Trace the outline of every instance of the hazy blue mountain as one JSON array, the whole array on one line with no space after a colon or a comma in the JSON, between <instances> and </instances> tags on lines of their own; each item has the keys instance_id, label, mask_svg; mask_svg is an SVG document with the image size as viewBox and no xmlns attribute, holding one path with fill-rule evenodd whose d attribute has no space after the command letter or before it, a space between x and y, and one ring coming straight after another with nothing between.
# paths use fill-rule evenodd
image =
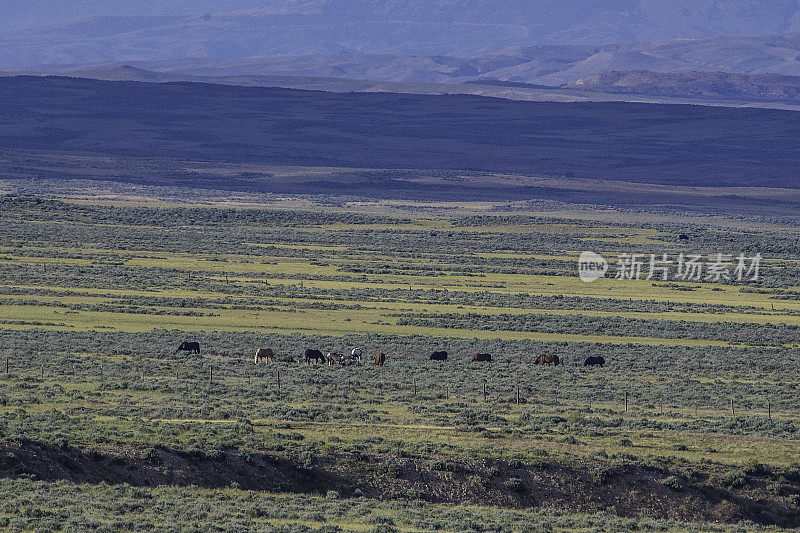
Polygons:
<instances>
[{"instance_id":1,"label":"hazy blue mountain","mask_svg":"<svg viewBox=\"0 0 800 533\"><path fill-rule=\"evenodd\" d=\"M470 58L443 56L372 54L345 52L317 55L215 59L207 58L128 62L137 67L158 72L196 76L301 76L355 79L396 82L457 83L479 80L502 80L554 86L570 84L593 75L613 71L641 70L670 73L693 72L727 72L741 74L773 74L800 76L800 34L766 37L730 37L637 44L618 44L597 46L577 45L547 45L511 48L496 53ZM98 64L81 67L93 70L122 64ZM51 71L69 72L76 69L70 67Z\"/></svg>"},{"instance_id":2,"label":"hazy blue mountain","mask_svg":"<svg viewBox=\"0 0 800 533\"><path fill-rule=\"evenodd\" d=\"M728 107L757 106L763 108L790 109L800 111L800 77L765 74L749 75L714 72L660 73L643 71L608 72L589 76L578 81L574 84L555 87L487 79L463 83L391 82L328 77L264 75L199 76L175 73L156 72L127 65L116 67L82 70L60 73L60 77L86 78L96 80L159 83L191 82L254 87L282 88L344 93L384 93L430 95L472 95L535 102L604 102L617 101L724 106ZM19 76L25 73L0 73L0 77Z\"/></svg>"},{"instance_id":3,"label":"hazy blue mountain","mask_svg":"<svg viewBox=\"0 0 800 533\"><path fill-rule=\"evenodd\" d=\"M593 16L567 30L554 32L547 37L548 42L567 43L599 43L661 41L674 39L722 36L750 36L800 31L800 8L796 0L779 1L763 0L639 0L633 8L610 9L598 16Z\"/></svg>"},{"instance_id":4,"label":"hazy blue mountain","mask_svg":"<svg viewBox=\"0 0 800 533\"><path fill-rule=\"evenodd\" d=\"M753 37L719 37L703 39L681 39L663 42L635 44L617 44L589 47L528 47L505 51L489 56L507 61L507 65L483 73L483 77L552 85L571 83L593 74L611 71L646 70L658 72L714 72L718 71L743 74L762 74L769 73L796 76L800 75L800 34L788 34L777 36Z\"/></svg>"},{"instance_id":5,"label":"hazy blue mountain","mask_svg":"<svg viewBox=\"0 0 800 533\"><path fill-rule=\"evenodd\" d=\"M103 0L38 0L34 2L27 0L3 0L3 11L0 20L0 32L38 28L103 17L154 16L185 16L201 14L210 11L224 11L253 8L254 2L250 0L171 0L167 2L160 0L138 0L134 2L126 2Z\"/></svg>"},{"instance_id":6,"label":"hazy blue mountain","mask_svg":"<svg viewBox=\"0 0 800 533\"><path fill-rule=\"evenodd\" d=\"M69 22L97 17L120 17L140 15L159 16L182 16L188 19L210 13L221 18L236 16L232 13L289 17L291 23L326 22L337 23L362 21L412 21L436 24L514 24L531 28L539 35L567 29L583 22L591 15L633 8L637 0L608 1L578 0L563 3L556 0L492 0L317 0L313 1L291 0L209 0L181 1L143 0L127 3L104 0L72 0L68 2L45 0L34 2L19 0L5 0L4 12L7 16L0 20L0 29L11 28L60 25Z\"/></svg>"},{"instance_id":7,"label":"hazy blue mountain","mask_svg":"<svg viewBox=\"0 0 800 533\"><path fill-rule=\"evenodd\" d=\"M800 7L797 0L675 0L658 2L651 0L541 0L534 2L523 0L296 0L172 2L168 8L153 0L114 5L98 0L22 2L6 0L4 10L12 14L0 29L0 69L21 69L35 66L196 58L227 59L276 56L320 55L338 53L471 57L488 55L512 47L529 47L546 43L559 45L666 41L681 38L766 35L800 31ZM19 30L20 24L36 22L33 28ZM635 68L652 68L640 63Z\"/></svg>"}]
</instances>

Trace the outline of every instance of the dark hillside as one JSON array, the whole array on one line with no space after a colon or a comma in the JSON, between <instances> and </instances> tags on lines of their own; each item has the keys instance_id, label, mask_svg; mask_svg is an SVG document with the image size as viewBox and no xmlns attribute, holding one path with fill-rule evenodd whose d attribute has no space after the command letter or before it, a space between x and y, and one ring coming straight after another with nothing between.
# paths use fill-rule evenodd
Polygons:
<instances>
[{"instance_id":1,"label":"dark hillside","mask_svg":"<svg viewBox=\"0 0 800 533\"><path fill-rule=\"evenodd\" d=\"M619 103L532 103L459 95L341 94L298 90L185 83L158 84L62 78L15 77L0 80L0 148L80 154L290 165L378 168L461 169L500 172L572 174L578 176L666 184L701 185L751 185L785 187L800 187L800 114L790 111Z\"/></svg>"},{"instance_id":2,"label":"dark hillside","mask_svg":"<svg viewBox=\"0 0 800 533\"><path fill-rule=\"evenodd\" d=\"M745 520L766 525L798 526L798 512L766 491L765 486L773 475L752 475L747 478L747 487L732 491L712 484L727 471L719 465L705 466L706 472L693 472L694 482L681 481L681 488L671 488L663 482L667 477L656 460L642 464L631 463L610 467L603 461L576 461L572 464L543 459L531 463L413 454L401 455L339 452L335 455L316 454L304 463L280 456L233 448L215 450L209 453L198 450L177 450L161 446L144 449L106 446L87 450L69 446L56 446L24 439L21 443L0 441L0 473L3 477L84 483L125 483L136 487L189 486L216 488L235 486L251 490L313 494L333 490L347 497L357 493L376 499L414 499L442 503L497 506L507 509L539 507L567 508L581 512L612 511L620 516L633 517L649 516L663 519L733 523ZM787 481L785 489L794 489L793 481Z\"/></svg>"}]
</instances>

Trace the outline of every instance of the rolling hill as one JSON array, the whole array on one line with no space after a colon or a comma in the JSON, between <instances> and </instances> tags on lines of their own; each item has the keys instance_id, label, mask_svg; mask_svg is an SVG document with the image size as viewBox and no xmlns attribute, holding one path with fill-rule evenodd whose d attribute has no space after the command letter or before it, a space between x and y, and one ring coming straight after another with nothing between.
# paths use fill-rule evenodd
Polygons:
<instances>
[{"instance_id":1,"label":"rolling hill","mask_svg":"<svg viewBox=\"0 0 800 533\"><path fill-rule=\"evenodd\" d=\"M737 38L726 37L639 44L618 44L598 46L572 45L545 45L511 48L491 54L469 58L440 56L353 53L349 52L315 55L221 59L208 58L131 61L127 64L143 69L172 74L199 76L251 76L255 75L327 77L378 81L440 83L460 83L483 79L511 81L554 86L574 83L591 75L613 71L644 70L656 72L726 72L742 74L763 74L800 75L800 34L767 37ZM101 63L82 66L80 70L93 70L117 67L122 63ZM52 72L70 72L77 69L73 66L48 68ZM12 50L0 48L0 59L2 54L13 55Z\"/></svg>"},{"instance_id":2,"label":"rolling hill","mask_svg":"<svg viewBox=\"0 0 800 533\"><path fill-rule=\"evenodd\" d=\"M577 81L571 87L607 93L646 95L673 97L691 97L701 99L724 99L800 103L800 77L769 74L749 75L716 72L660 73L645 71L633 71L623 72L616 71L592 75Z\"/></svg>"},{"instance_id":3,"label":"rolling hill","mask_svg":"<svg viewBox=\"0 0 800 533\"><path fill-rule=\"evenodd\" d=\"M624 102L707 105L733 107L753 107L800 110L800 77L772 75L735 75L723 73L701 73L667 74L642 71L602 73L579 80L574 84L555 87L489 79L482 79L459 83L411 82L390 82L328 77L263 75L202 76L152 71L127 65L116 67L80 70L57 74L63 77L71 77L110 81L161 83L179 82L206 83L252 87L275 87L345 93L353 92L434 95L470 95L536 102ZM48 76L40 73L0 73L0 77L24 75Z\"/></svg>"},{"instance_id":4,"label":"rolling hill","mask_svg":"<svg viewBox=\"0 0 800 533\"><path fill-rule=\"evenodd\" d=\"M790 111L693 106L616 103L533 103L463 95L436 96L383 93L338 93L210 84L111 82L72 78L14 77L0 79L0 90L6 97L0 116L0 150L46 155L50 157L139 158L158 169L168 167L158 161L203 160L204 165L237 164L387 169L403 173L405 169L532 174L560 174L578 177L692 186L745 186L800 187L800 148L797 144L800 114ZM215 186L253 187L245 174ZM260 187L291 191L291 183L281 180ZM109 175L95 172L83 162L84 177L99 179ZM362 179L355 175L351 191L358 192ZM169 171L153 179L170 182ZM1 168L8 177L16 172L11 166ZM316 191L330 191L325 183L318 183ZM38 175L58 178L60 174L49 171ZM368 188L381 190L380 182L372 182ZM66 164L50 163L49 168L64 168ZM204 175L194 172L189 177L196 181ZM412 190L420 184L410 182L404 185ZM449 186L458 188L458 178Z\"/></svg>"}]
</instances>

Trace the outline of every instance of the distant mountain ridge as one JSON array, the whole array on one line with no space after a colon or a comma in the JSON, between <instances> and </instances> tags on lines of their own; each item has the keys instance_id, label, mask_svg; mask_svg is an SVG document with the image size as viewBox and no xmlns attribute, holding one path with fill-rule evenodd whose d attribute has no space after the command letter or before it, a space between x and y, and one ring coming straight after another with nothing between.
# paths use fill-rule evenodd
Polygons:
<instances>
[{"instance_id":1,"label":"distant mountain ridge","mask_svg":"<svg viewBox=\"0 0 800 533\"><path fill-rule=\"evenodd\" d=\"M592 75L611 71L694 72L728 72L740 74L774 74L800 76L800 34L759 37L725 37L638 44L538 46L511 48L492 54L470 58L443 56L376 54L341 52L335 54L227 59L213 59L205 58L125 62L130 65L152 71L199 76L271 75L327 77L400 82L460 83L482 79L492 79L552 86L571 84ZM80 68L93 69L120 65L101 62ZM71 66L52 69L53 72L68 72L77 69Z\"/></svg>"},{"instance_id":2,"label":"distant mountain ridge","mask_svg":"<svg viewBox=\"0 0 800 533\"><path fill-rule=\"evenodd\" d=\"M457 84L498 81L615 94L797 104L796 80L780 78L800 76L800 0L576 0L566 3L556 0L431 0L220 0L219 9L236 5L236 10L182 15L160 9L150 0L141 0L152 7L150 15L123 15L97 0L81 0L86 9L95 3L99 16L62 22L28 31L4 31L0 20L0 70L58 73L123 81L200 81L262 86L269 77L305 78L280 82L285 86L341 89L355 86L361 91L385 91L380 83L425 84ZM54 13L70 11L67 7L45 0L35 10L50 6ZM499 94L486 85L469 88L470 94ZM552 97L565 101L585 98L561 92ZM512 97L540 99L544 96L516 93ZM430 94L436 87L419 89ZM393 86L404 93L409 87Z\"/></svg>"},{"instance_id":3,"label":"distant mountain ridge","mask_svg":"<svg viewBox=\"0 0 800 533\"><path fill-rule=\"evenodd\" d=\"M773 101L791 103L800 103L800 77L770 74L748 75L718 72L660 73L645 71L613 71L594 75L579 80L570 86L572 88L610 93L678 97L689 97L734 100Z\"/></svg>"},{"instance_id":4,"label":"distant mountain ridge","mask_svg":"<svg viewBox=\"0 0 800 533\"><path fill-rule=\"evenodd\" d=\"M85 0L83 11L66 3L43 0L37 10L52 8L53 12L98 13L102 16L60 22L23 31L0 30L0 68L11 71L46 66L204 58L214 60L237 60L255 57L327 55L342 52L354 54L408 56L484 57L506 49L546 45L595 45L605 43L660 43L682 39L711 39L723 36L743 37L800 32L800 6L797 0L676 0L657 2L650 0L539 0L535 2L524 0L267 0L249 2L253 9L187 15L114 16L113 8L97 0ZM646 68L657 71L647 64L622 66L618 69ZM647 58L633 54L630 59L643 64Z\"/></svg>"}]
</instances>

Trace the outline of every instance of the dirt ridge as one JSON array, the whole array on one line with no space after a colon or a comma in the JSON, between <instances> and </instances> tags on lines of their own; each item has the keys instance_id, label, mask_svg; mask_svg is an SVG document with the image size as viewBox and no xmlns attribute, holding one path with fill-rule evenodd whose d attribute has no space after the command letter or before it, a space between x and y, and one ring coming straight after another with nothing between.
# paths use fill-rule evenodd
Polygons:
<instances>
[{"instance_id":1,"label":"dirt ridge","mask_svg":"<svg viewBox=\"0 0 800 533\"><path fill-rule=\"evenodd\" d=\"M346 497L362 495L371 498L420 498L431 502L488 505L510 508L549 507L589 513L603 511L626 517L654 516L672 520L734 523L744 520L766 525L800 526L800 513L778 496L766 491L770 475L749 475L745 486L735 490L722 487L713 481L719 478L721 470L698 473L693 481L679 480L678 486L664 484L669 472L636 464L614 464L608 461L576 460L569 463L548 459L529 462L435 456L421 456L350 452L289 457L245 450L187 451L162 447L86 449L24 440L0 444L0 477L97 484L102 482L147 487L165 485L213 488L234 487L250 490L325 494L333 490ZM800 493L797 481L784 487L786 492Z\"/></svg>"}]
</instances>

